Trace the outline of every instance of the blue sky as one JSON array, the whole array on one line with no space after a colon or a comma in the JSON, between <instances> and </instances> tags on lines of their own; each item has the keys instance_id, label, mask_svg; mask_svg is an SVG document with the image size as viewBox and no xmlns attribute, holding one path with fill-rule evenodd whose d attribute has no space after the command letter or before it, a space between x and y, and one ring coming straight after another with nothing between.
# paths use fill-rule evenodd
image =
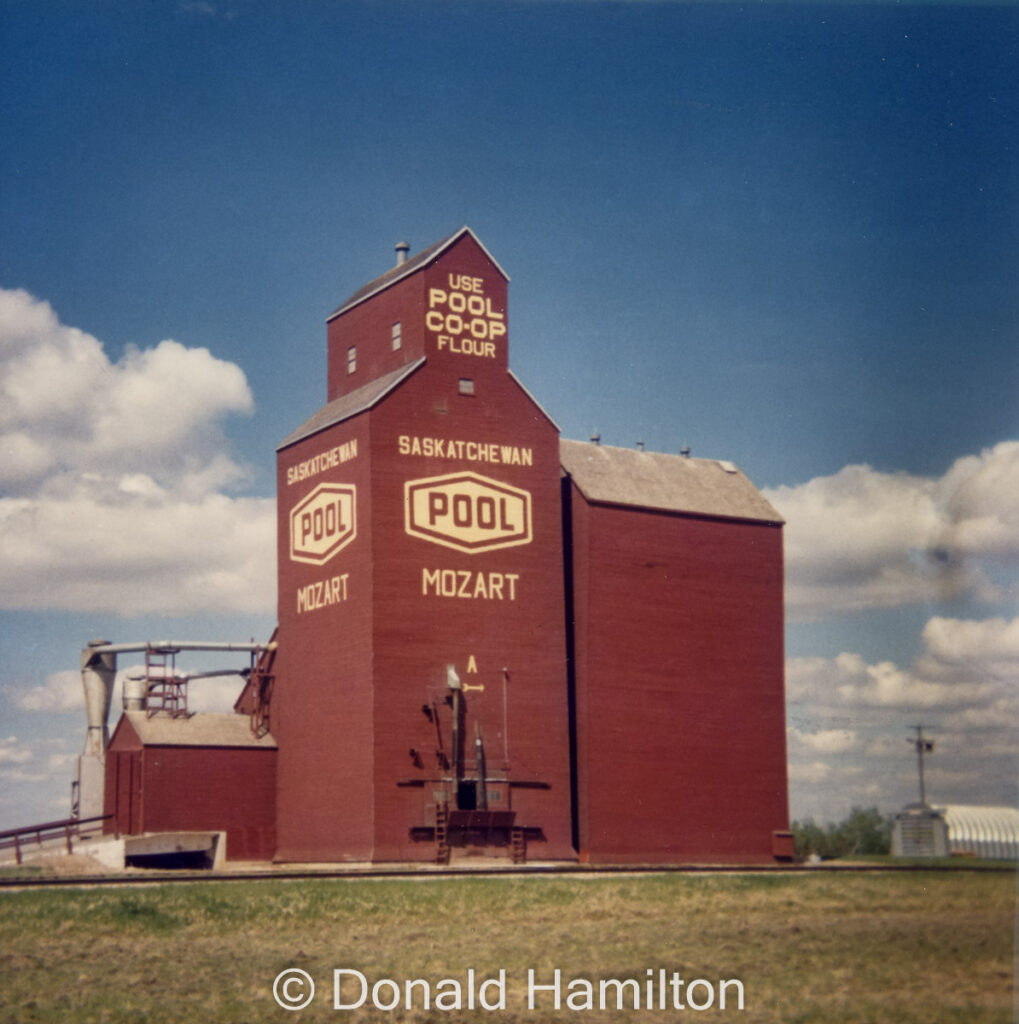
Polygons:
<instances>
[{"instance_id":1,"label":"blue sky","mask_svg":"<svg viewBox=\"0 0 1019 1024\"><path fill-rule=\"evenodd\" d=\"M1018 138L1019 11L1009 6L554 2L80 2L0 0L0 362L0 827L60 816L84 729L75 675L79 647L96 634L114 640L267 637L274 620L272 525L275 445L325 400L325 317L353 290L391 265L397 240L418 250L468 223L510 275L511 366L569 436L678 452L735 460L786 516L791 790L793 816L838 817L856 802L893 810L915 795L908 726L930 723L939 743L928 774L931 797L948 802L1015 802L1019 531Z\"/></svg>"}]
</instances>

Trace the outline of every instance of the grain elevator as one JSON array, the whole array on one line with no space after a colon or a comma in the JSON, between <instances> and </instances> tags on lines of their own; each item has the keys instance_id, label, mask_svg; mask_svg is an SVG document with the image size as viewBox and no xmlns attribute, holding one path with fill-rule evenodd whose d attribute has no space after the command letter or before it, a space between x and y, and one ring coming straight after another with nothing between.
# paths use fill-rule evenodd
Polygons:
<instances>
[{"instance_id":1,"label":"grain elevator","mask_svg":"<svg viewBox=\"0 0 1019 1024\"><path fill-rule=\"evenodd\" d=\"M327 401L278 447L278 635L237 701L255 735L274 745L275 836L260 831L257 847L283 862L445 862L468 855L598 863L764 862L789 856L783 688L782 518L732 463L560 440L557 425L509 369L508 276L468 227L412 257L401 244L395 266L353 294L327 320Z\"/></svg>"}]
</instances>

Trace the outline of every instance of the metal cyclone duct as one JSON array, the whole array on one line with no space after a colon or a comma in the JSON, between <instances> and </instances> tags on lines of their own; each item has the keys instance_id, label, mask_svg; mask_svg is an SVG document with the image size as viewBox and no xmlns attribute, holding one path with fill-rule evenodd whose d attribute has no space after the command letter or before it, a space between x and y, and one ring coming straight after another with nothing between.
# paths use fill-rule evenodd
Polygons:
<instances>
[{"instance_id":1,"label":"metal cyclone duct","mask_svg":"<svg viewBox=\"0 0 1019 1024\"><path fill-rule=\"evenodd\" d=\"M102 652L93 649L107 646L105 639L91 642L82 652L82 678L88 727L85 750L86 755L102 755L109 741L108 718L116 672L116 653L106 651Z\"/></svg>"}]
</instances>

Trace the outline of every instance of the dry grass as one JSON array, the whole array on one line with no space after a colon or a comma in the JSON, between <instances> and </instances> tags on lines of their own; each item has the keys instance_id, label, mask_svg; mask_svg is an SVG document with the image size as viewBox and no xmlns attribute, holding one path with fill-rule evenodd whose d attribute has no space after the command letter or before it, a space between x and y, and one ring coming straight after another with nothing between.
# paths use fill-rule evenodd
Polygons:
<instances>
[{"instance_id":1,"label":"dry grass","mask_svg":"<svg viewBox=\"0 0 1019 1024\"><path fill-rule=\"evenodd\" d=\"M40 1022L218 1021L487 1021L492 1024L538 1021L682 1020L689 1017L791 1024L811 1022L1006 1022L1012 1019L1014 879L1009 875L944 873L851 875L821 872L792 876L651 876L645 877L283 881L141 888L52 890L0 894L0 1023ZM745 1011L554 1011L547 997L529 1012L525 996L528 967L546 980L557 966L568 978L645 978L646 969L664 967L688 980L740 978L745 988ZM336 1010L332 1008L332 969L356 967L372 979L464 979L470 966L482 977L507 972L506 1009L496 1011ZM302 967L318 982L319 994L307 1010L289 1015L271 1001L272 979L289 967Z\"/></svg>"}]
</instances>

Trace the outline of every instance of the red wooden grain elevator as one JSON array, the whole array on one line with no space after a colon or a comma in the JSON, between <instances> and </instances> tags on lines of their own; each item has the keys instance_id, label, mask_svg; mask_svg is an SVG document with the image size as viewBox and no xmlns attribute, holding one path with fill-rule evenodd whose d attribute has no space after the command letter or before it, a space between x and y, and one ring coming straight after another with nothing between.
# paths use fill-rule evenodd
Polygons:
<instances>
[{"instance_id":1,"label":"red wooden grain elevator","mask_svg":"<svg viewBox=\"0 0 1019 1024\"><path fill-rule=\"evenodd\" d=\"M366 286L331 315L328 328L328 403L279 446L279 656L272 729L278 744L278 860L431 860L461 846L521 855L524 843L541 859L573 858L558 429L508 370L507 277L472 233L466 228Z\"/></svg>"},{"instance_id":2,"label":"red wooden grain elevator","mask_svg":"<svg viewBox=\"0 0 1019 1024\"><path fill-rule=\"evenodd\" d=\"M508 370L507 276L466 227L360 289L328 321L328 403L279 448L280 685L272 724L279 750L278 859L430 860L445 843L496 847L520 832L532 856L611 862L768 859L786 849L774 836L787 828L782 642L781 518L737 469L729 464L559 441L557 428Z\"/></svg>"},{"instance_id":3,"label":"red wooden grain elevator","mask_svg":"<svg viewBox=\"0 0 1019 1024\"><path fill-rule=\"evenodd\" d=\"M278 636L263 651L237 705L256 739L223 757L195 742L172 763L204 765L224 778L250 770L260 806L247 809L254 830L244 834L221 802L173 809L173 786L146 795L147 821L170 821L175 829L211 829L218 815L237 856L268 857L274 822L276 861L447 861L469 854L609 864L748 863L790 858L784 713L782 519L737 467L727 462L560 440L557 426L509 370L508 277L469 228L465 228L408 260L402 244L396 266L352 295L328 320L328 402L278 446ZM161 727L125 718L106 764L106 804L121 831L138 830L129 778ZM275 801L264 799L266 770L275 781Z\"/></svg>"}]
</instances>

